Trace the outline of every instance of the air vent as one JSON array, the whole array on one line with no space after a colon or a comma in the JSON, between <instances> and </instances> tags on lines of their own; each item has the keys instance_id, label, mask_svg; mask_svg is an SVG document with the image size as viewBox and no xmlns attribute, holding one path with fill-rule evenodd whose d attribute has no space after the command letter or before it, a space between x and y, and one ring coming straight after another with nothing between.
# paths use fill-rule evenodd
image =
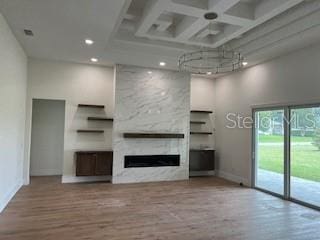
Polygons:
<instances>
[{"instance_id":1,"label":"air vent","mask_svg":"<svg viewBox=\"0 0 320 240\"><path fill-rule=\"evenodd\" d=\"M34 36L34 35L32 31L33 30L25 29L24 30L25 35L30 36Z\"/></svg>"}]
</instances>

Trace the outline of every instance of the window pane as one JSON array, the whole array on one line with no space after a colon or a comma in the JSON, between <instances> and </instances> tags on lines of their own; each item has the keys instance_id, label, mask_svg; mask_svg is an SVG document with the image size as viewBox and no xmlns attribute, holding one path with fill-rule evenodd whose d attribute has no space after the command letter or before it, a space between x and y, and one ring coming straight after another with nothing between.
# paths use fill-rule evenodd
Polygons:
<instances>
[{"instance_id":1,"label":"window pane","mask_svg":"<svg viewBox=\"0 0 320 240\"><path fill-rule=\"evenodd\" d=\"M283 195L284 189L284 126L283 122L284 114L284 110L273 110L271 111L260 111L256 112L255 117L255 146L256 174L255 185L260 188L279 194Z\"/></svg>"},{"instance_id":2,"label":"window pane","mask_svg":"<svg viewBox=\"0 0 320 240\"><path fill-rule=\"evenodd\" d=\"M320 108L300 108L291 110L291 126L290 133L291 141L290 145L291 149L291 197L295 199L315 205L320 207Z\"/></svg>"}]
</instances>

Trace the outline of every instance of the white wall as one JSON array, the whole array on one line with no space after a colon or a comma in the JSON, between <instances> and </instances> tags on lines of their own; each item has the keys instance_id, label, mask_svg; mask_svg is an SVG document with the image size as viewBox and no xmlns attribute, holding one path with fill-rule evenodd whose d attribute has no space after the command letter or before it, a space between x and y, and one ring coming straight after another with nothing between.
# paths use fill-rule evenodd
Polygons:
<instances>
[{"instance_id":1,"label":"white wall","mask_svg":"<svg viewBox=\"0 0 320 240\"><path fill-rule=\"evenodd\" d=\"M198 121L203 121L207 123L203 125L191 124L190 127L191 131L198 131L213 132L213 135L190 135L190 148L197 149L207 147L205 148L215 149L215 95L215 80L198 76L191 76L191 100L190 102L191 110L208 110L213 111L213 114L198 114L192 113L189 120Z\"/></svg>"},{"instance_id":2,"label":"white wall","mask_svg":"<svg viewBox=\"0 0 320 240\"><path fill-rule=\"evenodd\" d=\"M117 65L116 72L115 99L115 113L113 139L113 149L114 153L113 164L113 183L143 182L152 181L162 181L188 179L189 175L189 137L190 103L190 74L174 71L151 69L152 74L148 73L150 69L138 67L122 65ZM162 155L165 154L175 154L180 155L180 166L172 167L124 168L124 157L127 155ZM184 134L184 139L129 139L123 138L123 132L133 132L180 133Z\"/></svg>"},{"instance_id":3,"label":"white wall","mask_svg":"<svg viewBox=\"0 0 320 240\"><path fill-rule=\"evenodd\" d=\"M63 171L63 162L64 140L64 132L65 110L65 102L60 100L52 100L34 99L32 107L33 110L32 115L31 149L30 154L30 175L33 176L62 175Z\"/></svg>"},{"instance_id":4,"label":"white wall","mask_svg":"<svg viewBox=\"0 0 320 240\"><path fill-rule=\"evenodd\" d=\"M26 145L30 151L32 99L36 98L41 99L54 99L66 101L65 112L64 152L63 179L64 182L82 181L83 179L75 177L75 169L74 152L78 150L108 150L112 148L112 123L87 122L87 116L102 116L113 117L113 69L94 65L74 64L74 63L50 61L34 59L29 59L28 84L27 111L27 137ZM75 131L80 128L97 128L106 130L104 134L82 134ZM76 106L80 103L91 104L100 104L105 105L105 110L85 109L80 109ZM25 164L25 180L28 184L29 174L29 160L30 152L28 152Z\"/></svg>"},{"instance_id":5,"label":"white wall","mask_svg":"<svg viewBox=\"0 0 320 240\"><path fill-rule=\"evenodd\" d=\"M21 187L23 176L22 172L23 168L24 140L26 91L27 73L27 59L23 50L15 38L2 15L0 14L0 94L0 213L14 195L17 190Z\"/></svg>"},{"instance_id":6,"label":"white wall","mask_svg":"<svg viewBox=\"0 0 320 240\"><path fill-rule=\"evenodd\" d=\"M275 105L291 103L308 103L315 102L320 103L320 82L319 78L320 74L320 45L301 50L274 60L216 80L216 146L218 157L219 172L220 176L238 181L242 181L248 184L251 180L251 129L230 129L226 128L227 121L225 116L230 112L240 114L243 116L251 116L252 106L271 105Z\"/></svg>"}]
</instances>

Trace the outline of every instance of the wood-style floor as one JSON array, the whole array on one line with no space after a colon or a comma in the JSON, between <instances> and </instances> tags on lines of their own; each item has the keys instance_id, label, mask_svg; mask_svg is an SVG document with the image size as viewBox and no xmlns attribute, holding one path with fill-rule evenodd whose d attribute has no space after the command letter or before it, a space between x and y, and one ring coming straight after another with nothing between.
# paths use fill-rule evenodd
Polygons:
<instances>
[{"instance_id":1,"label":"wood-style floor","mask_svg":"<svg viewBox=\"0 0 320 240\"><path fill-rule=\"evenodd\" d=\"M303 207L274 197L252 189L241 187L217 178L194 178L189 181L118 185L106 183L78 184L59 184L60 179L56 177L40 177L32 179L31 185L22 188L0 216L0 240L80 240L84 239L125 240L133 239L200 240L273 240L277 239L304 240L320 240L320 212Z\"/></svg>"}]
</instances>

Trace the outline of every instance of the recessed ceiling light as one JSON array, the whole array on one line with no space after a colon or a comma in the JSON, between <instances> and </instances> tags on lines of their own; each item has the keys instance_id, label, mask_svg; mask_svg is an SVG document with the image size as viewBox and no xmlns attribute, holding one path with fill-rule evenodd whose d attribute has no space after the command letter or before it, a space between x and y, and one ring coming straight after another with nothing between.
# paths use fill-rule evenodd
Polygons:
<instances>
[{"instance_id":1,"label":"recessed ceiling light","mask_svg":"<svg viewBox=\"0 0 320 240\"><path fill-rule=\"evenodd\" d=\"M152 74L152 71L148 71L148 74Z\"/></svg>"},{"instance_id":2,"label":"recessed ceiling light","mask_svg":"<svg viewBox=\"0 0 320 240\"><path fill-rule=\"evenodd\" d=\"M85 39L85 43L88 45L91 45L95 42L93 40L89 39Z\"/></svg>"},{"instance_id":3,"label":"recessed ceiling light","mask_svg":"<svg viewBox=\"0 0 320 240\"><path fill-rule=\"evenodd\" d=\"M165 66L167 64L164 62L160 62L159 65L161 66Z\"/></svg>"},{"instance_id":4,"label":"recessed ceiling light","mask_svg":"<svg viewBox=\"0 0 320 240\"><path fill-rule=\"evenodd\" d=\"M243 62L242 65L245 66L249 63L247 62Z\"/></svg>"},{"instance_id":5,"label":"recessed ceiling light","mask_svg":"<svg viewBox=\"0 0 320 240\"><path fill-rule=\"evenodd\" d=\"M94 62L98 62L98 59L96 58L91 58L91 61Z\"/></svg>"},{"instance_id":6,"label":"recessed ceiling light","mask_svg":"<svg viewBox=\"0 0 320 240\"><path fill-rule=\"evenodd\" d=\"M205 74L209 75L212 75L212 72L208 72Z\"/></svg>"},{"instance_id":7,"label":"recessed ceiling light","mask_svg":"<svg viewBox=\"0 0 320 240\"><path fill-rule=\"evenodd\" d=\"M32 30L28 29L24 29L24 31L25 35L30 36L34 36L34 34Z\"/></svg>"},{"instance_id":8,"label":"recessed ceiling light","mask_svg":"<svg viewBox=\"0 0 320 240\"><path fill-rule=\"evenodd\" d=\"M218 14L214 12L209 12L205 14L204 17L206 20L213 20L218 18Z\"/></svg>"}]
</instances>

